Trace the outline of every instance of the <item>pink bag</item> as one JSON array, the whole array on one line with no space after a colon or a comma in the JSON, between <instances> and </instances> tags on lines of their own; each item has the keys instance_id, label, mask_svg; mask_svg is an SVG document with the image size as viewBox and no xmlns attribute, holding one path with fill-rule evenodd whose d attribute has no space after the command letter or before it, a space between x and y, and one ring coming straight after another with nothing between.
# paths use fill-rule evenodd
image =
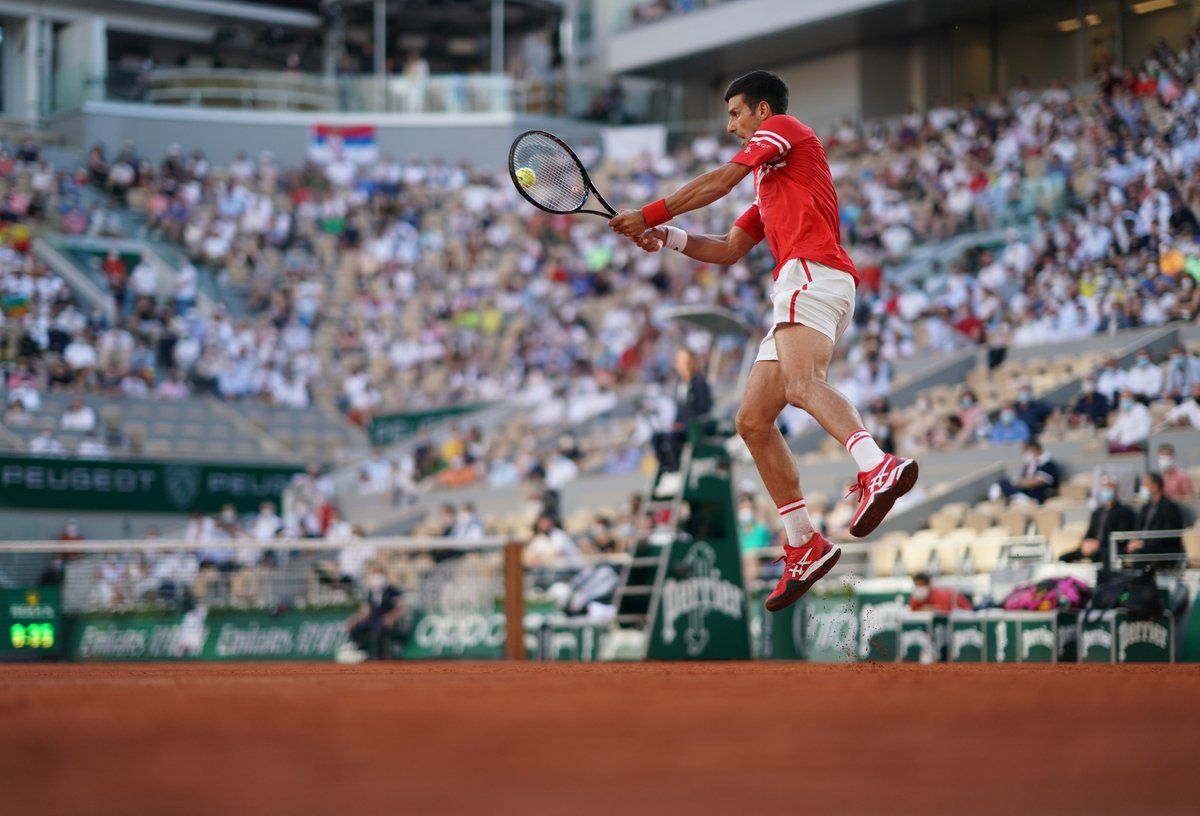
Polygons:
<instances>
[{"instance_id":1,"label":"pink bag","mask_svg":"<svg viewBox=\"0 0 1200 816\"><path fill-rule=\"evenodd\" d=\"M1006 610L1051 611L1062 609L1083 609L1091 598L1091 589L1082 581L1074 577L1063 578L1052 578L1020 585L1013 590L1005 599L1003 606Z\"/></svg>"}]
</instances>

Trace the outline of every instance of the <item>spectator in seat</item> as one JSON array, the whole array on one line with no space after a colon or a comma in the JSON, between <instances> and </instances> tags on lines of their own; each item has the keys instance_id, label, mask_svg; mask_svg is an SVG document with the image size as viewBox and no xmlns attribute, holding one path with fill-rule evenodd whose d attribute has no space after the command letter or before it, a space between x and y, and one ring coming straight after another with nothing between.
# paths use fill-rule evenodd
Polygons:
<instances>
[{"instance_id":1,"label":"spectator in seat","mask_svg":"<svg viewBox=\"0 0 1200 816\"><path fill-rule=\"evenodd\" d=\"M1151 420L1149 410L1145 405L1136 400L1132 391L1126 388L1121 394L1117 408L1117 412L1107 433L1109 453L1139 452L1144 450L1151 430Z\"/></svg>"},{"instance_id":2,"label":"spectator in seat","mask_svg":"<svg viewBox=\"0 0 1200 816\"><path fill-rule=\"evenodd\" d=\"M1083 381L1082 392L1075 404L1068 421L1072 427L1089 427L1102 428L1106 427L1111 404L1107 396L1100 391L1097 380L1093 377L1088 377Z\"/></svg>"},{"instance_id":3,"label":"spectator in seat","mask_svg":"<svg viewBox=\"0 0 1200 816\"><path fill-rule=\"evenodd\" d=\"M1194 386L1200 383L1200 360L1187 354L1186 349L1182 346L1176 346L1172 351L1165 366L1163 396L1178 403L1190 395Z\"/></svg>"},{"instance_id":4,"label":"spectator in seat","mask_svg":"<svg viewBox=\"0 0 1200 816\"><path fill-rule=\"evenodd\" d=\"M1163 372L1161 367L1153 364L1149 350L1143 350L1137 353L1135 365L1127 374L1126 384L1125 388L1143 405L1147 405L1161 397L1163 393Z\"/></svg>"},{"instance_id":5,"label":"spectator in seat","mask_svg":"<svg viewBox=\"0 0 1200 816\"><path fill-rule=\"evenodd\" d=\"M960 428L959 432L966 441L972 441L978 438L982 440L990 430L986 411L979 402L975 393L970 390L965 390L959 396L959 412Z\"/></svg>"},{"instance_id":6,"label":"spectator in seat","mask_svg":"<svg viewBox=\"0 0 1200 816\"><path fill-rule=\"evenodd\" d=\"M535 585L544 588L557 581L567 579L584 567L582 554L579 548L567 533L557 526L553 517L547 514L541 514L535 524L534 535L524 551L524 563L533 572Z\"/></svg>"},{"instance_id":7,"label":"spectator in seat","mask_svg":"<svg viewBox=\"0 0 1200 816\"><path fill-rule=\"evenodd\" d=\"M1164 443L1159 445L1157 452L1157 465L1163 481L1165 495L1170 499L1177 501L1189 499L1195 495L1194 485L1189 475L1178 463L1173 445Z\"/></svg>"},{"instance_id":8,"label":"spectator in seat","mask_svg":"<svg viewBox=\"0 0 1200 816\"><path fill-rule=\"evenodd\" d=\"M1104 365L1097 378L1097 390L1104 395L1111 405L1117 403L1120 392L1126 388L1127 374L1120 368L1116 357L1108 357L1105 361Z\"/></svg>"},{"instance_id":9,"label":"spectator in seat","mask_svg":"<svg viewBox=\"0 0 1200 816\"><path fill-rule=\"evenodd\" d=\"M1025 422L1018 418L1015 408L1011 405L1004 408L1000 413L998 421L992 426L989 436L989 440L992 445L1000 445L1027 441L1031 436L1030 428Z\"/></svg>"},{"instance_id":10,"label":"spectator in seat","mask_svg":"<svg viewBox=\"0 0 1200 816\"><path fill-rule=\"evenodd\" d=\"M404 611L402 592L390 583L382 566L376 563L371 568L366 580L366 592L362 606L345 624L346 631L362 652L377 659L386 659L393 638L404 639L397 629Z\"/></svg>"},{"instance_id":11,"label":"spectator in seat","mask_svg":"<svg viewBox=\"0 0 1200 816\"><path fill-rule=\"evenodd\" d=\"M34 455L53 456L65 455L66 450L60 441L53 436L53 426L48 424L43 426L42 431L29 442L29 452Z\"/></svg>"},{"instance_id":12,"label":"spectator in seat","mask_svg":"<svg viewBox=\"0 0 1200 816\"><path fill-rule=\"evenodd\" d=\"M1060 468L1037 440L1031 439L1024 444L1022 469L1015 482L1003 478L989 489L989 498L995 500L1003 496L1008 502L1034 502L1041 505L1048 498L1057 494L1060 482Z\"/></svg>"},{"instance_id":13,"label":"spectator in seat","mask_svg":"<svg viewBox=\"0 0 1200 816\"><path fill-rule=\"evenodd\" d=\"M1099 504L1091 515L1088 527L1078 548L1064 554L1060 560L1067 562L1083 561L1103 564L1105 568L1112 568L1108 560L1111 533L1128 531L1134 528L1135 520L1133 511L1119 501L1116 481L1110 477L1106 477L1102 482L1097 494Z\"/></svg>"},{"instance_id":14,"label":"spectator in seat","mask_svg":"<svg viewBox=\"0 0 1200 816\"><path fill-rule=\"evenodd\" d=\"M654 449L663 472L677 471L680 465L679 458L685 440L688 423L706 415L712 409L712 399L708 381L698 369L696 356L689 349L678 349L674 359L674 368L679 377L679 382L676 388L676 411L674 421L669 431L656 433L653 438Z\"/></svg>"},{"instance_id":15,"label":"spectator in seat","mask_svg":"<svg viewBox=\"0 0 1200 816\"><path fill-rule=\"evenodd\" d=\"M966 610L974 609L971 602L964 594L952 588L936 587L931 586L931 577L926 573L919 573L913 577L914 587L909 603L910 609L914 611L926 611L949 612L955 609Z\"/></svg>"},{"instance_id":16,"label":"spectator in seat","mask_svg":"<svg viewBox=\"0 0 1200 816\"><path fill-rule=\"evenodd\" d=\"M1141 532L1181 530L1184 526L1182 514L1179 505L1164 493L1164 478L1160 473L1150 472L1143 476L1140 494L1146 501L1138 511L1133 531ZM1178 537L1151 537L1124 542L1120 548L1122 553L1126 552L1145 555L1154 554L1177 554L1183 552L1182 539Z\"/></svg>"},{"instance_id":17,"label":"spectator in seat","mask_svg":"<svg viewBox=\"0 0 1200 816\"><path fill-rule=\"evenodd\" d=\"M1190 398L1184 400L1170 409L1164 419L1164 424L1169 427L1181 427L1200 428L1200 383L1192 387Z\"/></svg>"},{"instance_id":18,"label":"spectator in seat","mask_svg":"<svg viewBox=\"0 0 1200 816\"><path fill-rule=\"evenodd\" d=\"M81 397L74 397L67 411L64 412L60 420L60 428L65 431L86 432L94 431L96 426L96 415L93 409L85 404Z\"/></svg>"},{"instance_id":19,"label":"spectator in seat","mask_svg":"<svg viewBox=\"0 0 1200 816\"><path fill-rule=\"evenodd\" d=\"M1034 398L1031 387L1026 381L1019 386L1017 399L1013 405L1014 410L1018 419L1025 423L1032 435L1037 435L1043 430L1046 419L1053 414L1054 408L1046 402Z\"/></svg>"}]
</instances>

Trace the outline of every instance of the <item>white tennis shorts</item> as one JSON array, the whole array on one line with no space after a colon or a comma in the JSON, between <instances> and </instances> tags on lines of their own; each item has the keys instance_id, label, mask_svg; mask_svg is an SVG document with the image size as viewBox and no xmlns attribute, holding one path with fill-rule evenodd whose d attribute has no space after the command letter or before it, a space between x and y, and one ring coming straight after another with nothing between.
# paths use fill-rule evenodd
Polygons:
<instances>
[{"instance_id":1,"label":"white tennis shorts","mask_svg":"<svg viewBox=\"0 0 1200 816\"><path fill-rule=\"evenodd\" d=\"M755 361L778 361L774 334L778 325L798 323L817 330L828 336L835 345L851 323L855 305L855 285L853 277L846 272L801 259L793 259L784 264L772 286L771 297L773 306L772 327L760 345Z\"/></svg>"}]
</instances>

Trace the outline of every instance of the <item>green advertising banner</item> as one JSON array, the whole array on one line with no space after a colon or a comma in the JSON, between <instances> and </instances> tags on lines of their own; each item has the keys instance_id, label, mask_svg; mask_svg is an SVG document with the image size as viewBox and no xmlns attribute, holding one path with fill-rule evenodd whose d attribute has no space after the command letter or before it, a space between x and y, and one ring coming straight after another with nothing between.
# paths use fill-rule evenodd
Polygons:
<instances>
[{"instance_id":1,"label":"green advertising banner","mask_svg":"<svg viewBox=\"0 0 1200 816\"><path fill-rule=\"evenodd\" d=\"M1078 655L1079 662L1088 662L1111 663L1115 662L1116 652L1115 612L1109 611L1098 617L1093 616L1089 618L1086 614L1081 617L1079 630Z\"/></svg>"},{"instance_id":2,"label":"green advertising banner","mask_svg":"<svg viewBox=\"0 0 1200 816\"><path fill-rule=\"evenodd\" d=\"M61 651L61 631L60 594L57 586L19 589L0 589L0 660L21 660L59 657Z\"/></svg>"},{"instance_id":3,"label":"green advertising banner","mask_svg":"<svg viewBox=\"0 0 1200 816\"><path fill-rule=\"evenodd\" d=\"M802 600L805 638L805 658L813 662L852 662L856 661L859 623L857 598L845 595L809 595Z\"/></svg>"},{"instance_id":4,"label":"green advertising banner","mask_svg":"<svg viewBox=\"0 0 1200 816\"><path fill-rule=\"evenodd\" d=\"M121 614L68 617L66 659L79 661L242 660L332 660L337 650L346 640L344 623L353 610L348 608L300 612L295 610L274 616L264 612L213 612L205 616L195 612L184 614Z\"/></svg>"},{"instance_id":5,"label":"green advertising banner","mask_svg":"<svg viewBox=\"0 0 1200 816\"><path fill-rule=\"evenodd\" d=\"M953 662L985 662L987 657L986 623L987 623L986 612L955 612L949 619L949 648L948 661Z\"/></svg>"},{"instance_id":6,"label":"green advertising banner","mask_svg":"<svg viewBox=\"0 0 1200 816\"><path fill-rule=\"evenodd\" d=\"M92 460L14 455L2 455L0 459L0 508L87 510L166 513L215 512L225 503L231 503L241 512L253 511L265 500L279 502L284 489L300 468L296 466L263 466L254 464L110 459Z\"/></svg>"},{"instance_id":7,"label":"green advertising banner","mask_svg":"<svg viewBox=\"0 0 1200 816\"><path fill-rule=\"evenodd\" d=\"M1140 662L1174 662L1174 620L1167 612L1153 620L1132 620L1124 610L1119 610L1116 617L1117 661L1121 663Z\"/></svg>"},{"instance_id":8,"label":"green advertising banner","mask_svg":"<svg viewBox=\"0 0 1200 816\"><path fill-rule=\"evenodd\" d=\"M900 617L899 653L898 660L905 662L933 663L945 659L948 614L940 612L920 611L904 611Z\"/></svg>"},{"instance_id":9,"label":"green advertising banner","mask_svg":"<svg viewBox=\"0 0 1200 816\"><path fill-rule=\"evenodd\" d=\"M274 615L261 611L214 611L205 616L195 612L184 614L136 614L88 615L68 618L65 656L70 660L91 661L333 660L339 647L348 640L344 624L354 611L353 607L303 611L295 610ZM502 612L442 613L417 612L402 654L407 659L449 658L498 659L504 656L505 622Z\"/></svg>"},{"instance_id":10,"label":"green advertising banner","mask_svg":"<svg viewBox=\"0 0 1200 816\"><path fill-rule=\"evenodd\" d=\"M746 593L743 587L739 552L734 538L712 543L704 540L679 539L672 543L659 603L650 618L651 628L647 659L750 659L750 643Z\"/></svg>"},{"instance_id":11,"label":"green advertising banner","mask_svg":"<svg viewBox=\"0 0 1200 816\"><path fill-rule=\"evenodd\" d=\"M538 661L566 661L595 662L600 659L602 646L611 628L606 624L600 624L557 618L552 618L544 621L537 633L536 647L531 653Z\"/></svg>"},{"instance_id":12,"label":"green advertising banner","mask_svg":"<svg viewBox=\"0 0 1200 816\"><path fill-rule=\"evenodd\" d=\"M897 659L900 648L900 617L907 612L910 593L906 591L857 591L859 622L858 633L859 639L858 656L860 660L877 661L893 661Z\"/></svg>"},{"instance_id":13,"label":"green advertising banner","mask_svg":"<svg viewBox=\"0 0 1200 816\"><path fill-rule=\"evenodd\" d=\"M475 403L463 405L448 406L432 409L391 414L376 417L372 420L369 433L372 444L382 446L392 444L413 434L423 427L450 418L470 414L487 407L489 403Z\"/></svg>"}]
</instances>

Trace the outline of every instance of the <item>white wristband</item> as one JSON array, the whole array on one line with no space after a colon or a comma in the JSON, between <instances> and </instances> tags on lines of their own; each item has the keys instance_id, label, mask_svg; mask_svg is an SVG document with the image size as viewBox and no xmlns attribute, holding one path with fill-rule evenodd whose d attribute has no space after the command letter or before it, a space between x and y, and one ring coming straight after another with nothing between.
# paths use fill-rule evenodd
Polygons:
<instances>
[{"instance_id":1,"label":"white wristband","mask_svg":"<svg viewBox=\"0 0 1200 816\"><path fill-rule=\"evenodd\" d=\"M682 252L686 246L688 238L688 234L682 229L672 226L665 226L665 245L669 248L678 252Z\"/></svg>"}]
</instances>

